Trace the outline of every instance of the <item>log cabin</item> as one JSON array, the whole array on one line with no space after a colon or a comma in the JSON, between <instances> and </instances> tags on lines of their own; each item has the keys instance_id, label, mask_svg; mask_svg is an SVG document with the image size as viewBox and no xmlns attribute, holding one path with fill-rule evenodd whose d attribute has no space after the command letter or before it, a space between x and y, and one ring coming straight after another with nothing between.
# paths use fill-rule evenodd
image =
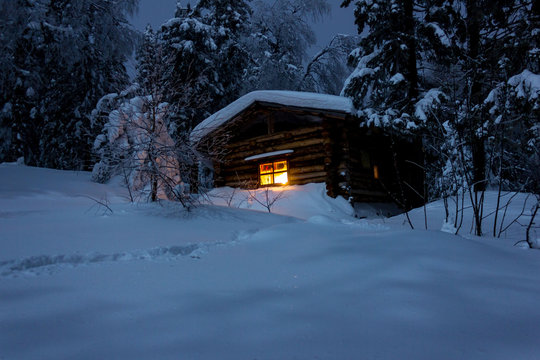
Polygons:
<instances>
[{"instance_id":1,"label":"log cabin","mask_svg":"<svg viewBox=\"0 0 540 360\"><path fill-rule=\"evenodd\" d=\"M398 141L392 139L379 128L361 127L350 99L338 96L292 91L256 91L245 95L200 123L192 132L190 138L200 153L207 154L206 171L213 173L213 187L226 186L244 188L254 188L270 186L297 185L320 182L325 183L328 196L335 197L340 195L353 202L396 202L405 207L421 203L418 195L423 193L423 174L415 164L421 163L421 146L416 142Z\"/></svg>"}]
</instances>

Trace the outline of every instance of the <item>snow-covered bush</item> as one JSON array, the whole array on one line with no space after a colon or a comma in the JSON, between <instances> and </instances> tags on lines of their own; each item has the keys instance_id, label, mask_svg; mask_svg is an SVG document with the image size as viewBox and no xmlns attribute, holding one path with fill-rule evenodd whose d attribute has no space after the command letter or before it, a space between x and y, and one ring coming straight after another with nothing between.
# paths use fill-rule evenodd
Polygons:
<instances>
[{"instance_id":1,"label":"snow-covered bush","mask_svg":"<svg viewBox=\"0 0 540 360\"><path fill-rule=\"evenodd\" d=\"M103 130L94 143L94 150L100 160L94 167L92 176L95 181L105 182L115 175L123 175L130 190L142 195L153 201L160 199L168 199L179 200L184 196L186 185L182 183L181 168L179 154L180 150L174 140L169 134L168 119L168 104L155 102L152 96L134 96L130 98L127 92L120 94L110 94L102 99L94 113L96 118L101 114L106 113L106 121L103 126ZM112 109L107 113L106 108Z\"/></svg>"}]
</instances>

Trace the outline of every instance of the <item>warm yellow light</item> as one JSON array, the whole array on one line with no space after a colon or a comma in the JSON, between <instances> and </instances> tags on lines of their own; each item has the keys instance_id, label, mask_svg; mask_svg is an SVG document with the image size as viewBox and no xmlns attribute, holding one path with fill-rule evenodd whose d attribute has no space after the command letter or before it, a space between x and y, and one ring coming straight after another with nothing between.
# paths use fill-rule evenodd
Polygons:
<instances>
[{"instance_id":1,"label":"warm yellow light","mask_svg":"<svg viewBox=\"0 0 540 360\"><path fill-rule=\"evenodd\" d=\"M278 162L274 162L274 171L277 172L286 171L287 169L287 161L280 161Z\"/></svg>"},{"instance_id":2,"label":"warm yellow light","mask_svg":"<svg viewBox=\"0 0 540 360\"><path fill-rule=\"evenodd\" d=\"M273 171L273 164L271 163L267 163L265 164L260 164L260 172L261 174L265 174L272 173Z\"/></svg>"},{"instance_id":3,"label":"warm yellow light","mask_svg":"<svg viewBox=\"0 0 540 360\"><path fill-rule=\"evenodd\" d=\"M287 172L283 172L281 173L275 173L274 178L274 183L277 184L287 184L288 180L288 176Z\"/></svg>"},{"instance_id":4,"label":"warm yellow light","mask_svg":"<svg viewBox=\"0 0 540 360\"><path fill-rule=\"evenodd\" d=\"M373 171L374 179L379 179L379 173L378 166L376 165L373 166Z\"/></svg>"},{"instance_id":5,"label":"warm yellow light","mask_svg":"<svg viewBox=\"0 0 540 360\"><path fill-rule=\"evenodd\" d=\"M275 184L284 185L288 183L288 174L287 172L288 168L288 164L286 160L282 161L278 161L270 163L259 164L260 185L262 186Z\"/></svg>"},{"instance_id":6,"label":"warm yellow light","mask_svg":"<svg viewBox=\"0 0 540 360\"><path fill-rule=\"evenodd\" d=\"M271 174L267 175L261 175L260 178L260 185L269 185L273 184L273 175Z\"/></svg>"}]
</instances>

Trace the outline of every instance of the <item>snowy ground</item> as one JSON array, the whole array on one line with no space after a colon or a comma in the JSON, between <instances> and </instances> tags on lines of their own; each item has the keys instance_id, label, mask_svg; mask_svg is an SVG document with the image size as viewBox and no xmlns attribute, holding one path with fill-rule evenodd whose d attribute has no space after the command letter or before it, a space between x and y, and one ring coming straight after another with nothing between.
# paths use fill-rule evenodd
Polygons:
<instances>
[{"instance_id":1,"label":"snowy ground","mask_svg":"<svg viewBox=\"0 0 540 360\"><path fill-rule=\"evenodd\" d=\"M511 229L500 239L472 237L464 224L461 237L440 231L443 211L440 202L427 207L430 230L410 230L401 216L390 219L355 220L345 201L325 198L321 185L288 188L269 213L242 193L235 194L230 206L203 205L187 215L174 205L128 204L120 186L92 184L87 173L63 172L6 164L0 165L0 359L434 359L540 359L540 252L511 246L521 236L519 227ZM424 228L423 212L420 208L411 214L417 229ZM89 197L109 203L112 214ZM221 193L215 202L227 203L231 196ZM511 211L521 210L517 200Z\"/></svg>"}]
</instances>

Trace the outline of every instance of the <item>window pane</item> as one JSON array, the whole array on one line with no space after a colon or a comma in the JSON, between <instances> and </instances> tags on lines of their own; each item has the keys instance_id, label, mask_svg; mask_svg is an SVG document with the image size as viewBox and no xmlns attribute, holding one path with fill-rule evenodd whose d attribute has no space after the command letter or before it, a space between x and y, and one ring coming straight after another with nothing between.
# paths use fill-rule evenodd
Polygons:
<instances>
[{"instance_id":1,"label":"window pane","mask_svg":"<svg viewBox=\"0 0 540 360\"><path fill-rule=\"evenodd\" d=\"M274 171L278 172L279 171L286 171L287 169L287 161L279 161L274 163Z\"/></svg>"},{"instance_id":2,"label":"window pane","mask_svg":"<svg viewBox=\"0 0 540 360\"><path fill-rule=\"evenodd\" d=\"M287 172L283 172L281 173L275 173L274 178L274 183L277 184L286 184L288 181L288 177Z\"/></svg>"},{"instance_id":3,"label":"window pane","mask_svg":"<svg viewBox=\"0 0 540 360\"><path fill-rule=\"evenodd\" d=\"M271 173L273 172L273 168L272 163L269 163L265 164L260 164L260 173L263 174Z\"/></svg>"},{"instance_id":4,"label":"window pane","mask_svg":"<svg viewBox=\"0 0 540 360\"><path fill-rule=\"evenodd\" d=\"M261 175L260 178L260 185L270 185L274 183L273 180L273 175L271 174L269 175Z\"/></svg>"}]
</instances>

